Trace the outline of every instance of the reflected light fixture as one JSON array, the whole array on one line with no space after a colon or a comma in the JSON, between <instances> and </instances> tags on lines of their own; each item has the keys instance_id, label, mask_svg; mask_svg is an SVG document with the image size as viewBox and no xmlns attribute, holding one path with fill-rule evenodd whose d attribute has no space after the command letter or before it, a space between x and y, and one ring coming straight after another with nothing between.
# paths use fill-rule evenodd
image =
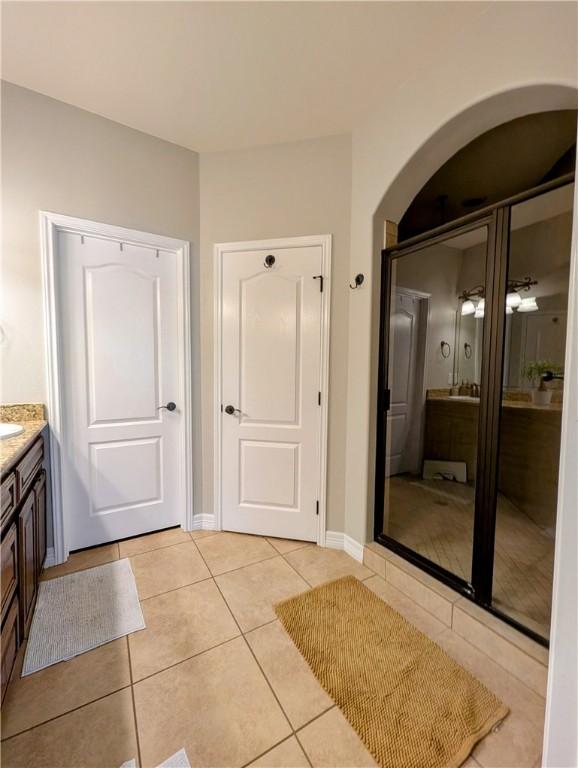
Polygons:
<instances>
[{"instance_id":1,"label":"reflected light fixture","mask_svg":"<svg viewBox=\"0 0 578 768\"><path fill-rule=\"evenodd\" d=\"M466 299L463 303L461 309L461 315L463 316L470 315L475 313L476 309L475 305L471 299Z\"/></svg>"},{"instance_id":2,"label":"reflected light fixture","mask_svg":"<svg viewBox=\"0 0 578 768\"><path fill-rule=\"evenodd\" d=\"M516 311L520 312L530 312L537 311L539 308L535 297L526 297L521 299L521 303Z\"/></svg>"},{"instance_id":3,"label":"reflected light fixture","mask_svg":"<svg viewBox=\"0 0 578 768\"><path fill-rule=\"evenodd\" d=\"M485 299L481 298L475 310L474 318L482 318L484 317L485 303Z\"/></svg>"},{"instance_id":4,"label":"reflected light fixture","mask_svg":"<svg viewBox=\"0 0 578 768\"><path fill-rule=\"evenodd\" d=\"M516 308L520 306L522 302L522 297L516 292L509 292L506 297L506 304L507 308Z\"/></svg>"}]
</instances>

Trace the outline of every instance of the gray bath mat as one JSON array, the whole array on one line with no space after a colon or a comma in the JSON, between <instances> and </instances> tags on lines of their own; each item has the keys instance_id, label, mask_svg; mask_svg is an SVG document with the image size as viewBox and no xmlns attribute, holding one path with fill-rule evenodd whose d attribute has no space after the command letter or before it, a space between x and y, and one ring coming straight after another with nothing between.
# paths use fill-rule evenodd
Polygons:
<instances>
[{"instance_id":1,"label":"gray bath mat","mask_svg":"<svg viewBox=\"0 0 578 768\"><path fill-rule=\"evenodd\" d=\"M49 666L68 659L135 631L146 628L131 567L128 558L39 583L39 591L21 676L26 676Z\"/></svg>"}]
</instances>

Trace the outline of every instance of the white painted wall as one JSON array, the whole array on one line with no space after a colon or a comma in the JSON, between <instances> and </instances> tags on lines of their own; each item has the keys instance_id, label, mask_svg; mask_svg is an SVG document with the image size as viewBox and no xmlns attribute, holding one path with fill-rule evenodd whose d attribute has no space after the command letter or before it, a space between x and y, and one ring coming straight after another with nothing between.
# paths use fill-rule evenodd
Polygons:
<instances>
[{"instance_id":1,"label":"white painted wall","mask_svg":"<svg viewBox=\"0 0 578 768\"><path fill-rule=\"evenodd\" d=\"M1 265L0 324L4 332L0 340L0 402L46 402L46 370L45 365L42 282L39 231L39 210L45 210L180 238L191 242L192 261L193 369L195 422L199 419L200 408L198 378L199 337L198 333L199 193L198 154L26 89L3 82L2 87L2 255ZM195 463L200 465L201 441L196 439L194 447ZM200 495L200 474L195 479L195 492Z\"/></svg>"},{"instance_id":2,"label":"white painted wall","mask_svg":"<svg viewBox=\"0 0 578 768\"><path fill-rule=\"evenodd\" d=\"M213 511L212 487L213 469L213 419L215 404L213 400L213 248L214 243L319 234L333 234L332 279L328 477L328 529L342 531L344 522L347 362L349 266L351 183L351 140L348 135L233 152L200 154L201 201L201 301L203 460L203 509L206 514Z\"/></svg>"}]
</instances>

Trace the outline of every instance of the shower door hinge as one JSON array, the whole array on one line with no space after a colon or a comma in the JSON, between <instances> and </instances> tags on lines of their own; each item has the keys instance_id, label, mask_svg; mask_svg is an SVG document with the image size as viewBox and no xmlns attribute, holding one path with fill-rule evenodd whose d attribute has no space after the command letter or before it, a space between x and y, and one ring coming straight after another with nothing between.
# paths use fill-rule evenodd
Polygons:
<instances>
[{"instance_id":1,"label":"shower door hinge","mask_svg":"<svg viewBox=\"0 0 578 768\"><path fill-rule=\"evenodd\" d=\"M317 500L316 503L316 515L319 515L319 500Z\"/></svg>"}]
</instances>

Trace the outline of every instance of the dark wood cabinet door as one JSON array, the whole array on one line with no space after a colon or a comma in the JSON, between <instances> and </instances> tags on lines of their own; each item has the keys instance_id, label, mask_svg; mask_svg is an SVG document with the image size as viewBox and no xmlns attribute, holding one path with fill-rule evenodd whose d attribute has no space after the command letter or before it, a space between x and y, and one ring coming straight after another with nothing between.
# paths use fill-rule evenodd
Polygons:
<instances>
[{"instance_id":1,"label":"dark wood cabinet door","mask_svg":"<svg viewBox=\"0 0 578 768\"><path fill-rule=\"evenodd\" d=\"M13 522L8 531L2 540L0 550L1 572L1 588L2 620L3 620L13 595L16 590L18 582L18 566L17 535L16 524Z\"/></svg>"},{"instance_id":2,"label":"dark wood cabinet door","mask_svg":"<svg viewBox=\"0 0 578 768\"><path fill-rule=\"evenodd\" d=\"M15 661L19 644L18 613L18 600L15 596L12 601L4 622L2 625L0 642L1 648L1 698L3 700Z\"/></svg>"},{"instance_id":3,"label":"dark wood cabinet door","mask_svg":"<svg viewBox=\"0 0 578 768\"><path fill-rule=\"evenodd\" d=\"M36 545L34 531L36 523L35 516L36 507L35 495L32 491L27 497L20 511L18 520L19 524L19 591L21 636L26 638L33 610L36 594Z\"/></svg>"},{"instance_id":4,"label":"dark wood cabinet door","mask_svg":"<svg viewBox=\"0 0 578 768\"><path fill-rule=\"evenodd\" d=\"M46 553L46 472L43 470L37 480L34 487L36 523L35 527L36 545L36 576L38 577L42 569Z\"/></svg>"}]
</instances>

